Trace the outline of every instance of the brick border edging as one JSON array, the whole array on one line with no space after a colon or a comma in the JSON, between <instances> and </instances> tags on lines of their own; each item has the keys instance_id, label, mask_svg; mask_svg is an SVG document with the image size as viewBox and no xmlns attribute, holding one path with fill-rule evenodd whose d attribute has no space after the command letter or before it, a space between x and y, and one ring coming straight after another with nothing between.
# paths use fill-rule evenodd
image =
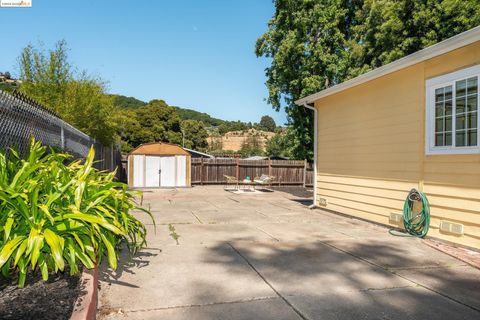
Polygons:
<instances>
[{"instance_id":1,"label":"brick border edging","mask_svg":"<svg viewBox=\"0 0 480 320\"><path fill-rule=\"evenodd\" d=\"M77 298L74 305L74 309L70 318L70 320L95 320L96 316L98 300L98 267L96 266L95 268L90 270L86 269L83 272L81 278L82 283L85 287L86 294L81 296Z\"/></svg>"},{"instance_id":2,"label":"brick border edging","mask_svg":"<svg viewBox=\"0 0 480 320\"><path fill-rule=\"evenodd\" d=\"M452 244L447 243L442 240L435 239L431 238L426 238L422 240L425 244L437 250L464 262L473 267L480 269L480 256L477 257L469 256L469 252L477 252L477 251L466 248Z\"/></svg>"}]
</instances>

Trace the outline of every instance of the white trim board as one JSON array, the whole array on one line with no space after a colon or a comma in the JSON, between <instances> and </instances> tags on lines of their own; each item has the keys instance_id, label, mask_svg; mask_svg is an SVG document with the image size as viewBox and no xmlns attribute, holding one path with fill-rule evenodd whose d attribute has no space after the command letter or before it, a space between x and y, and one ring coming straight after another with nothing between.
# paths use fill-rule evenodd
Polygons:
<instances>
[{"instance_id":1,"label":"white trim board","mask_svg":"<svg viewBox=\"0 0 480 320\"><path fill-rule=\"evenodd\" d=\"M450 38L431 46L409 55L381 67L377 68L362 75L303 98L295 101L296 105L302 105L312 103L319 99L372 80L388 74L441 55L476 42L480 41L480 26L476 27Z\"/></svg>"}]
</instances>

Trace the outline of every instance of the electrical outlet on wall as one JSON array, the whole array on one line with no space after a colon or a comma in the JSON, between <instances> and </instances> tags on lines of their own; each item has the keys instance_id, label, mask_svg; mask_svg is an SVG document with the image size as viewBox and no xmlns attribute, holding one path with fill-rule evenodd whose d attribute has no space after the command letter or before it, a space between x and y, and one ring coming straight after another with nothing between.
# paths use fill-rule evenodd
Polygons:
<instances>
[{"instance_id":1,"label":"electrical outlet on wall","mask_svg":"<svg viewBox=\"0 0 480 320\"><path fill-rule=\"evenodd\" d=\"M318 200L318 205L320 206L322 206L326 207L327 205L327 199L325 198L319 197Z\"/></svg>"},{"instance_id":2,"label":"electrical outlet on wall","mask_svg":"<svg viewBox=\"0 0 480 320\"><path fill-rule=\"evenodd\" d=\"M395 224L399 224L403 222L403 214L398 213L394 212L391 212L390 215L389 219L390 223Z\"/></svg>"},{"instance_id":3,"label":"electrical outlet on wall","mask_svg":"<svg viewBox=\"0 0 480 320\"><path fill-rule=\"evenodd\" d=\"M440 222L440 226L439 228L441 232L444 232L460 236L464 234L464 225L448 221L443 220L441 221Z\"/></svg>"}]
</instances>

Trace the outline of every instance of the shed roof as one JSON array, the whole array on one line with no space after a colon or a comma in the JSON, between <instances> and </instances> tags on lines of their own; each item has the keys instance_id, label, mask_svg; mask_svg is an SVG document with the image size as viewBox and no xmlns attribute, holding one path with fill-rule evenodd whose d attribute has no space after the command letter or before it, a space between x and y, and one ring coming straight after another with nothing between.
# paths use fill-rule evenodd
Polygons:
<instances>
[{"instance_id":1,"label":"shed roof","mask_svg":"<svg viewBox=\"0 0 480 320\"><path fill-rule=\"evenodd\" d=\"M159 142L152 143L148 143L140 145L129 153L131 155L135 154L140 155L190 155L189 153L179 146L174 144Z\"/></svg>"},{"instance_id":2,"label":"shed roof","mask_svg":"<svg viewBox=\"0 0 480 320\"><path fill-rule=\"evenodd\" d=\"M480 26L476 27L452 37L438 43L416 52L399 59L354 78L328 88L295 101L296 105L303 105L312 103L319 99L372 80L407 67L441 55L470 44L480 41Z\"/></svg>"},{"instance_id":3,"label":"shed roof","mask_svg":"<svg viewBox=\"0 0 480 320\"><path fill-rule=\"evenodd\" d=\"M252 156L242 159L245 160L266 160L269 158L265 156L261 156L255 155L257 156Z\"/></svg>"},{"instance_id":4,"label":"shed roof","mask_svg":"<svg viewBox=\"0 0 480 320\"><path fill-rule=\"evenodd\" d=\"M188 152L193 156L198 155L196 156L201 156L207 158L215 158L214 156L206 153L191 149L187 148L183 148L184 150Z\"/></svg>"}]
</instances>

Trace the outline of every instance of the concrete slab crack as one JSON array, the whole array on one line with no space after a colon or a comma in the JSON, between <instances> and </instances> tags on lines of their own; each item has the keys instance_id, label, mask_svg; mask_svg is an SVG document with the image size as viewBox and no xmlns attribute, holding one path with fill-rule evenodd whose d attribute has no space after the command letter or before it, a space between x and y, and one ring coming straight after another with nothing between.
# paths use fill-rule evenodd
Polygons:
<instances>
[{"instance_id":1,"label":"concrete slab crack","mask_svg":"<svg viewBox=\"0 0 480 320\"><path fill-rule=\"evenodd\" d=\"M254 210L254 212L259 214L266 218L269 218L268 215L265 214L258 210Z\"/></svg>"},{"instance_id":2,"label":"concrete slab crack","mask_svg":"<svg viewBox=\"0 0 480 320\"><path fill-rule=\"evenodd\" d=\"M321 243L336 250L344 253L364 262L374 266L382 269L394 275L414 284L419 287L421 287L427 290L437 294L452 301L471 309L480 313L480 309L473 306L469 305L450 296L425 285L419 283L407 277L397 273L393 270L391 268L387 268L356 255L350 252L337 247L335 245L322 241L318 241Z\"/></svg>"},{"instance_id":3,"label":"concrete slab crack","mask_svg":"<svg viewBox=\"0 0 480 320\"><path fill-rule=\"evenodd\" d=\"M289 211L291 211L291 208L286 207L281 205L279 205L275 203L268 203L270 204L277 207L288 210Z\"/></svg>"},{"instance_id":4,"label":"concrete slab crack","mask_svg":"<svg viewBox=\"0 0 480 320\"><path fill-rule=\"evenodd\" d=\"M238 251L233 245L229 243L229 246L239 255L262 280L274 291L276 295L284 301L301 319L306 320L311 320L303 314L284 297L281 293L276 290L273 286L250 262L247 258Z\"/></svg>"},{"instance_id":5,"label":"concrete slab crack","mask_svg":"<svg viewBox=\"0 0 480 320\"><path fill-rule=\"evenodd\" d=\"M221 305L232 304L236 304L249 302L262 301L266 300L279 299L275 296L268 296L266 297L259 297L248 299L244 299L229 301L216 302L201 304L197 304L183 305L164 307L154 308L138 309L122 310L122 311L131 313L138 312L158 311L165 310L177 309L188 308L195 308L209 306Z\"/></svg>"},{"instance_id":6,"label":"concrete slab crack","mask_svg":"<svg viewBox=\"0 0 480 320\"><path fill-rule=\"evenodd\" d=\"M269 233L265 231L259 227L258 226L254 226L255 228L265 234L273 239L277 242L281 241Z\"/></svg>"},{"instance_id":7,"label":"concrete slab crack","mask_svg":"<svg viewBox=\"0 0 480 320\"><path fill-rule=\"evenodd\" d=\"M191 213L197 220L200 224L204 224L203 223L200 219L194 212L195 211L191 211Z\"/></svg>"},{"instance_id":8,"label":"concrete slab crack","mask_svg":"<svg viewBox=\"0 0 480 320\"><path fill-rule=\"evenodd\" d=\"M409 286L395 286L391 287L377 288L369 288L363 289L357 290L361 292L374 291L383 291L399 289L411 288L415 286L407 285Z\"/></svg>"},{"instance_id":9,"label":"concrete slab crack","mask_svg":"<svg viewBox=\"0 0 480 320\"><path fill-rule=\"evenodd\" d=\"M237 203L240 203L240 201L229 197L226 198Z\"/></svg>"}]
</instances>

